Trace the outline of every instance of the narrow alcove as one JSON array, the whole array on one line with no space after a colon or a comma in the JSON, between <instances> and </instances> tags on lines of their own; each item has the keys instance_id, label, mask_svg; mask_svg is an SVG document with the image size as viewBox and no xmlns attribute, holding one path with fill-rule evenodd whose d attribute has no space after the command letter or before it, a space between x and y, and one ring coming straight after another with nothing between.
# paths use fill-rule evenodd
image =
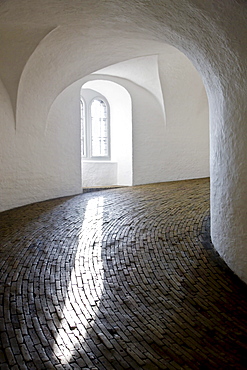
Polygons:
<instances>
[{"instance_id":1,"label":"narrow alcove","mask_svg":"<svg viewBox=\"0 0 247 370\"><path fill-rule=\"evenodd\" d=\"M118 185L132 185L132 123L131 100L130 96L126 89L116 83L105 80L89 81L83 85L80 93L81 101L82 153L82 187L96 187ZM93 134L92 123L92 110L91 112L92 103L98 99L102 101L102 106L104 106L106 115L105 138L99 138L99 140L105 140L107 149L100 154L93 153L92 146Z\"/></svg>"}]
</instances>

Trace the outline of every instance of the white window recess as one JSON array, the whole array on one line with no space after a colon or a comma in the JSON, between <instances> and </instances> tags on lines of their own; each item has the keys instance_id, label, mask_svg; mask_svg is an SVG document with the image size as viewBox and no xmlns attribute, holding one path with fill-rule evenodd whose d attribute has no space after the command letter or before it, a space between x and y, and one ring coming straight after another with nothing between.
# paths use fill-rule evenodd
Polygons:
<instances>
[{"instance_id":1,"label":"white window recess","mask_svg":"<svg viewBox=\"0 0 247 370\"><path fill-rule=\"evenodd\" d=\"M121 185L132 185L132 130L131 107L131 101L129 93L121 86L115 83L108 81L97 80L95 81L90 81L83 85L80 98L81 104L81 144L82 166L82 187Z\"/></svg>"}]
</instances>

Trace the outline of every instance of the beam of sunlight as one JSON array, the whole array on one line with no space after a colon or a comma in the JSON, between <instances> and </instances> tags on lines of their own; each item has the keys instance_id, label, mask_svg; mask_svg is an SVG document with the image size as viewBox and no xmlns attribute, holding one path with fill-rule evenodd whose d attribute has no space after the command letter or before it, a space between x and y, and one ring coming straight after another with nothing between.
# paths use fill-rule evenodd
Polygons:
<instances>
[{"instance_id":1,"label":"beam of sunlight","mask_svg":"<svg viewBox=\"0 0 247 370\"><path fill-rule=\"evenodd\" d=\"M86 207L84 218L81 228L78 235L78 244L73 267L71 271L70 281L67 284L67 293L63 308L59 314L61 326L56 337L56 343L53 350L56 354L56 345L60 349L57 354L62 364L67 364L71 361L71 357L76 351L82 348L89 329L93 327L94 319L97 316L98 308L103 291L103 279L104 275L103 268L103 264L101 254L104 198L100 196L89 200ZM81 355L80 350L77 354Z\"/></svg>"}]
</instances>

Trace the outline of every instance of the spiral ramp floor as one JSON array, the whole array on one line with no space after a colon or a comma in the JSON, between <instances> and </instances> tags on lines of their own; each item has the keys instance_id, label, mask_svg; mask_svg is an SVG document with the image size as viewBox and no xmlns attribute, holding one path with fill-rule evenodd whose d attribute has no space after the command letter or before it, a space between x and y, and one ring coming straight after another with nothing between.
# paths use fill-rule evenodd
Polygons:
<instances>
[{"instance_id":1,"label":"spiral ramp floor","mask_svg":"<svg viewBox=\"0 0 247 370\"><path fill-rule=\"evenodd\" d=\"M38 203L0 213L0 369L90 369L94 370L183 369L191 370L232 369L236 370L247 369L247 288L225 265L213 248L209 236L209 179L202 179L105 190Z\"/></svg>"}]
</instances>

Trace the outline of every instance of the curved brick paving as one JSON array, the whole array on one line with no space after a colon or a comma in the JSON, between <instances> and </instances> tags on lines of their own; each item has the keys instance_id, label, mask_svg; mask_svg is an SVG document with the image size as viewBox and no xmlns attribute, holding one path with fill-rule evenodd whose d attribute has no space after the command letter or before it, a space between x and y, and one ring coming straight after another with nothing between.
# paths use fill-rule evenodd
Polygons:
<instances>
[{"instance_id":1,"label":"curved brick paving","mask_svg":"<svg viewBox=\"0 0 247 370\"><path fill-rule=\"evenodd\" d=\"M0 368L5 369L199 369L247 369L247 302L246 287L225 266L212 248L208 239L209 180L194 180L174 183L151 185L103 191L39 203L23 207L0 214L0 264L1 270L0 305L0 329L1 335Z\"/></svg>"}]
</instances>

